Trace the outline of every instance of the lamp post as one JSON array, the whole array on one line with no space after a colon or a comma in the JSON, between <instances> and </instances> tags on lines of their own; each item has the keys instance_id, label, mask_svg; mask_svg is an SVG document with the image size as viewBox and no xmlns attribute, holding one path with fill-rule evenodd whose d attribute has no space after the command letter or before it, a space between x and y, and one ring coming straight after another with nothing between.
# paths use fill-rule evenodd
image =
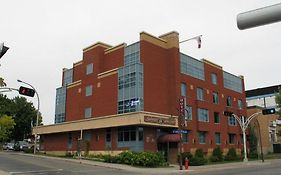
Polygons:
<instances>
[{"instance_id":1,"label":"lamp post","mask_svg":"<svg viewBox=\"0 0 281 175\"><path fill-rule=\"evenodd\" d=\"M262 114L262 112L258 112L253 114L245 120L245 117L243 116L240 118L236 115L232 113L231 117L232 116L235 117L235 118L238 122L241 128L243 135L243 139L244 153L244 157L243 161L246 162L248 162L247 154L246 139L246 130L251 120L257 116L261 114Z\"/></svg>"},{"instance_id":2,"label":"lamp post","mask_svg":"<svg viewBox=\"0 0 281 175\"><path fill-rule=\"evenodd\" d=\"M37 135L38 131L37 133L38 129L39 117L40 101L39 96L35 88L30 84L21 80L17 80L18 82L28 85L34 90L37 97L38 102L37 111L36 122L36 126L34 136L35 134L34 145L34 154L36 154L37 142Z\"/></svg>"}]
</instances>

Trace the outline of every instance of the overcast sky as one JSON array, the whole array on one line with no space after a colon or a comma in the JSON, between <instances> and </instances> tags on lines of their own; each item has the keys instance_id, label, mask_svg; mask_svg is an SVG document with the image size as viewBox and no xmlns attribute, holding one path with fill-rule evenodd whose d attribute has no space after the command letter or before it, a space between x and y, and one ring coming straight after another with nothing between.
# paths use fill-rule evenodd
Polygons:
<instances>
[{"instance_id":1,"label":"overcast sky","mask_svg":"<svg viewBox=\"0 0 281 175\"><path fill-rule=\"evenodd\" d=\"M40 110L43 115L43 124L50 124L54 122L56 88L61 86L62 68L71 68L73 63L82 60L82 49L98 41L104 42L114 46L123 42L130 44L139 40L139 32L144 31L156 36L172 31L177 31L180 35L180 40L184 40L197 35L202 35L202 48L198 50L196 40L180 44L180 51L198 59L204 58L222 66L224 70L237 75L244 75L246 90L274 85L281 84L281 23L277 23L241 31L236 27L236 14L270 5L280 3L280 0L237 0L233 1L219 0L208 1L204 0L119 0L105 0L101 1L83 0L0 0L0 42L4 42L10 49L0 61L0 77L4 77L8 87L17 88L21 85L16 79L20 79L33 85L37 90L40 96ZM37 99L26 97L31 101L37 106ZM9 92L9 97L19 94Z\"/></svg>"}]
</instances>

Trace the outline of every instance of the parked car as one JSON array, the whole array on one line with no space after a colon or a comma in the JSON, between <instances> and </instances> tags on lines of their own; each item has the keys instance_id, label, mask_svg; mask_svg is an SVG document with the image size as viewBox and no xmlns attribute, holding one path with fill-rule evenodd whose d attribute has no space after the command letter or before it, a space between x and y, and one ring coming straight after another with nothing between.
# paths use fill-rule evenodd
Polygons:
<instances>
[{"instance_id":1,"label":"parked car","mask_svg":"<svg viewBox=\"0 0 281 175\"><path fill-rule=\"evenodd\" d=\"M28 142L22 141L18 141L15 143L14 150L17 151L23 151L27 149L30 149L30 146Z\"/></svg>"},{"instance_id":2,"label":"parked car","mask_svg":"<svg viewBox=\"0 0 281 175\"><path fill-rule=\"evenodd\" d=\"M7 150L8 146L7 148L7 143L4 143L2 146L3 150Z\"/></svg>"},{"instance_id":3,"label":"parked car","mask_svg":"<svg viewBox=\"0 0 281 175\"><path fill-rule=\"evenodd\" d=\"M7 143L7 150L14 150L14 143Z\"/></svg>"}]
</instances>

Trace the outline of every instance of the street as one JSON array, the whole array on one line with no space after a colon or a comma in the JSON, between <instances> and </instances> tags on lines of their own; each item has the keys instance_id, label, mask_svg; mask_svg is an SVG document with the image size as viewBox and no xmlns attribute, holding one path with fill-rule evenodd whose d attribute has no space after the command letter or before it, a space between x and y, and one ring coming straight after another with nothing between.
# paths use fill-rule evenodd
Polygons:
<instances>
[{"instance_id":1,"label":"street","mask_svg":"<svg viewBox=\"0 0 281 175\"><path fill-rule=\"evenodd\" d=\"M70 159L29 155L17 152L8 151L0 152L0 175L48 175L87 175L91 174L106 175L133 175L146 174L150 175L154 174L161 175L232 175L279 175L281 171L281 159L267 160L263 163L260 161L251 161L247 163L240 162L201 166L195 167L196 166L189 167L189 171L179 170L178 167L156 168L140 168L117 164L112 164L90 161L82 161Z\"/></svg>"},{"instance_id":2,"label":"street","mask_svg":"<svg viewBox=\"0 0 281 175\"><path fill-rule=\"evenodd\" d=\"M133 174L123 170L113 169L109 168L77 163L65 160L66 159L55 159L46 157L42 157L32 156L14 152L0 152L0 170L4 171L12 175L39 175L37 174L44 175L87 175L92 174L107 175L111 174L118 175ZM0 175L2 175L1 171L0 171ZM132 173L135 174L137 173Z\"/></svg>"}]
</instances>

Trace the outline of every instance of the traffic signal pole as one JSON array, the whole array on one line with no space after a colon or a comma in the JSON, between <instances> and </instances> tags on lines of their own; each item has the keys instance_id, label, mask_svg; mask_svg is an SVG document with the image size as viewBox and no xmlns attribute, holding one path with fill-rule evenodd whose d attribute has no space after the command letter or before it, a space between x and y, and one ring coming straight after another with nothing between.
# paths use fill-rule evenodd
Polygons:
<instances>
[{"instance_id":1,"label":"traffic signal pole","mask_svg":"<svg viewBox=\"0 0 281 175\"><path fill-rule=\"evenodd\" d=\"M34 145L34 154L36 154L37 144L37 135L38 131L39 119L39 113L40 105L40 101L38 93L34 87L30 84L21 80L17 80L17 81L22 83L28 85L34 90L37 97L38 103L37 110L36 123L36 127L34 131L35 131L34 136L35 134Z\"/></svg>"}]
</instances>

